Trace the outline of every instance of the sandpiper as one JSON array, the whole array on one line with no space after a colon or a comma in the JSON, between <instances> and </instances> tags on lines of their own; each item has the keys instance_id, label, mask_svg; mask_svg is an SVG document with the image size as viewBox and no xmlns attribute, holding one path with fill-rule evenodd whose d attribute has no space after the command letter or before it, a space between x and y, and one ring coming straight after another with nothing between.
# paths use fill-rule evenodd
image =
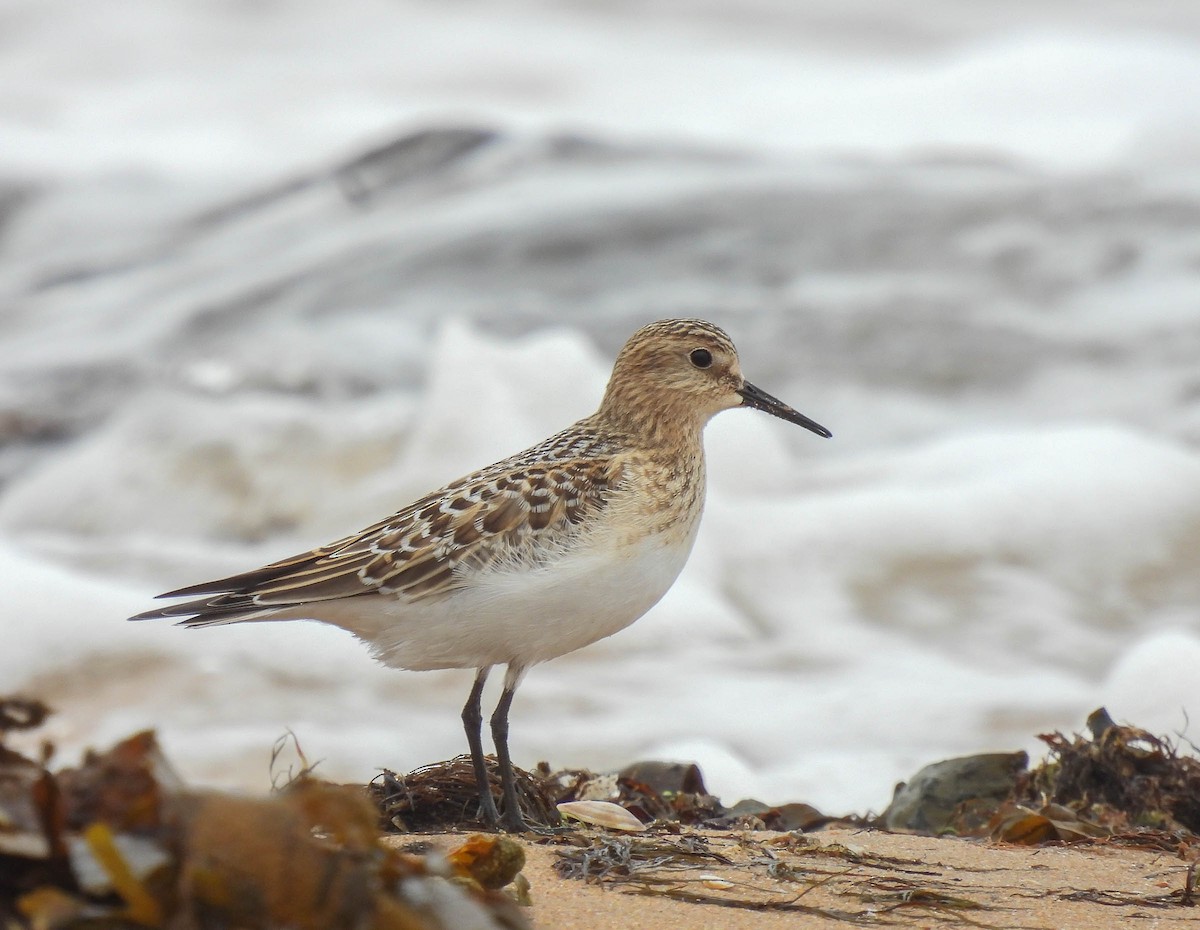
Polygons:
<instances>
[{"instance_id":1,"label":"sandpiper","mask_svg":"<svg viewBox=\"0 0 1200 930\"><path fill-rule=\"evenodd\" d=\"M530 667L617 633L645 614L673 584L693 547L706 491L702 430L713 414L734 407L753 407L830 438L831 432L744 379L735 347L723 330L703 320L657 321L638 330L620 350L599 411L529 449L459 479L360 532L308 552L244 573L162 594L191 600L136 615L131 620L181 618L180 626L199 627L246 621L305 619L330 623L357 635L385 665L408 670L471 668L478 670L462 715L479 791L481 815L490 825L520 832L528 828L519 805L508 745L508 715L518 683ZM506 666L503 692L490 720L503 792L501 810L491 795L482 745L481 693L491 668Z\"/></svg>"}]
</instances>

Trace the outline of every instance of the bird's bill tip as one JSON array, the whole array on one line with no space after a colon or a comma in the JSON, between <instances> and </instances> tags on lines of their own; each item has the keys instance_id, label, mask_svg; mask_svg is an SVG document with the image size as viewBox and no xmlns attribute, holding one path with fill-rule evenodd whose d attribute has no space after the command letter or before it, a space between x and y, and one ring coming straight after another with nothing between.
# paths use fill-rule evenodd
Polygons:
<instances>
[{"instance_id":1,"label":"bird's bill tip","mask_svg":"<svg viewBox=\"0 0 1200 930\"><path fill-rule=\"evenodd\" d=\"M745 382L739 393L743 399L741 405L762 411L787 421L804 427L825 438L832 438L832 432L751 383Z\"/></svg>"}]
</instances>

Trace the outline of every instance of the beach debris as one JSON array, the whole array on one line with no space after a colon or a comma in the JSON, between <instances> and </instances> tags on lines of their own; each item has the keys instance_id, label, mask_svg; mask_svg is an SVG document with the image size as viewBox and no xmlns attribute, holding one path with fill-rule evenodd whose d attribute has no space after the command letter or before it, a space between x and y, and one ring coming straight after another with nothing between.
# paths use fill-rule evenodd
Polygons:
<instances>
[{"instance_id":1,"label":"beach debris","mask_svg":"<svg viewBox=\"0 0 1200 930\"><path fill-rule=\"evenodd\" d=\"M1014 791L1015 802L1043 800L1113 834L1144 828L1191 834L1192 838L1200 834L1200 757L1182 754L1171 740L1133 726L1116 724L1102 707L1089 716L1090 738L1079 734L1067 739L1060 731L1038 737L1050 748L1049 757L1025 776Z\"/></svg>"},{"instance_id":2,"label":"beach debris","mask_svg":"<svg viewBox=\"0 0 1200 930\"><path fill-rule=\"evenodd\" d=\"M710 828L788 831L799 829L814 829L836 822L865 825L863 818L836 818L825 815L811 805L796 803L773 806L751 799L740 801L732 807L725 807L718 798L708 792L699 768L695 764L651 760L634 763L615 773L594 773L582 770L551 771L543 762L536 771L559 803L589 800L609 801L619 805L645 824L656 823Z\"/></svg>"},{"instance_id":3,"label":"beach debris","mask_svg":"<svg viewBox=\"0 0 1200 930\"><path fill-rule=\"evenodd\" d=\"M1021 774L1026 771L1029 759L1025 752L983 754L945 760L922 767L908 782L897 786L892 801L880 817L881 825L891 831L909 831L934 835L946 832L974 835L988 821L999 805L1011 796Z\"/></svg>"},{"instance_id":4,"label":"beach debris","mask_svg":"<svg viewBox=\"0 0 1200 930\"><path fill-rule=\"evenodd\" d=\"M864 824L865 820L831 818L807 804L766 805L749 799L727 809L705 787L699 768L693 764L649 761L636 763L616 772L597 773L578 769L554 771L544 762L533 771L517 771L517 786L526 820L543 827L556 827L565 813L576 811L575 819L614 829L639 830L653 822L724 829L790 830L815 828L834 822ZM404 776L385 769L368 788L379 809L384 830L397 833L434 832L485 827L479 814L474 772L469 756L463 755L452 760L421 767ZM574 807L578 804L614 805L626 811L627 817L607 807ZM499 793L498 772L488 768L495 793Z\"/></svg>"},{"instance_id":5,"label":"beach debris","mask_svg":"<svg viewBox=\"0 0 1200 930\"><path fill-rule=\"evenodd\" d=\"M893 873L897 872L918 875L932 874L917 860L894 857L868 852L857 844L851 845L840 842L825 842L805 834L795 832L765 839L760 849L771 859L772 870L782 869L784 863L775 856L774 850L781 850L810 859L839 860L856 866Z\"/></svg>"},{"instance_id":6,"label":"beach debris","mask_svg":"<svg viewBox=\"0 0 1200 930\"><path fill-rule=\"evenodd\" d=\"M289 728L276 740L272 747L268 764L268 768L272 790L276 792L285 790L295 782L313 776L319 762L310 762L303 750L295 733Z\"/></svg>"},{"instance_id":7,"label":"beach debris","mask_svg":"<svg viewBox=\"0 0 1200 930\"><path fill-rule=\"evenodd\" d=\"M479 797L471 756L463 754L448 761L424 766L404 775L386 769L369 784L367 792L378 808L383 830L394 833L435 832L487 826L479 810ZM558 800L556 789L542 775L515 768L518 795L525 819L535 826L554 827L560 822L555 805ZM500 795L499 772L489 756L489 776L495 797Z\"/></svg>"},{"instance_id":8,"label":"beach debris","mask_svg":"<svg viewBox=\"0 0 1200 930\"><path fill-rule=\"evenodd\" d=\"M1178 907L1197 907L1196 884L1197 861L1192 861L1184 871L1182 887L1164 893L1152 895L1102 889L1083 889L1057 895L1061 900L1098 903L1112 907L1121 906L1141 908L1145 907L1162 909ZM1162 886L1168 885L1163 881Z\"/></svg>"},{"instance_id":9,"label":"beach debris","mask_svg":"<svg viewBox=\"0 0 1200 930\"><path fill-rule=\"evenodd\" d=\"M637 762L627 766L618 773L618 777L628 782L648 788L666 800L679 795L709 795L700 768L694 763L669 762L649 760Z\"/></svg>"},{"instance_id":10,"label":"beach debris","mask_svg":"<svg viewBox=\"0 0 1200 930\"><path fill-rule=\"evenodd\" d=\"M1039 737L1049 748L1048 758L1029 769L1025 752L992 754L948 760L924 767L909 783L898 787L892 802L877 823L887 829L930 834L951 833L962 836L987 836L1000 841L1021 844L1108 842L1162 851L1200 848L1200 757L1181 753L1172 741L1137 727L1115 723L1104 708L1096 709L1087 720L1088 735L1043 734Z\"/></svg>"},{"instance_id":11,"label":"beach debris","mask_svg":"<svg viewBox=\"0 0 1200 930\"><path fill-rule=\"evenodd\" d=\"M615 772L595 773L584 773L572 772L562 774L569 776L558 784L563 785L570 782L572 776L584 775L575 785L572 793L578 801L615 801L621 798L622 792L619 773Z\"/></svg>"},{"instance_id":12,"label":"beach debris","mask_svg":"<svg viewBox=\"0 0 1200 930\"><path fill-rule=\"evenodd\" d=\"M801 899L807 894L808 889L783 896L759 886L729 883L732 890L713 890L711 884L695 877L673 877L653 875L643 875L631 880L622 890L630 894L665 897L690 903L755 911L771 911L794 912L853 924L878 925L867 912L858 913L803 903Z\"/></svg>"},{"instance_id":13,"label":"beach debris","mask_svg":"<svg viewBox=\"0 0 1200 930\"><path fill-rule=\"evenodd\" d=\"M770 835L753 832L731 832L723 836L700 833L685 827L680 834L618 837L594 834L557 836L547 841L563 844L554 868L561 877L606 885L627 894L663 897L694 904L759 911L795 912L846 923L876 926L889 922L883 915L899 911L956 923L974 923L960 912L986 909L983 905L962 896L954 886L934 881L940 874L919 861L872 855L841 844L822 844L799 834Z\"/></svg>"},{"instance_id":14,"label":"beach debris","mask_svg":"<svg viewBox=\"0 0 1200 930\"><path fill-rule=\"evenodd\" d=\"M724 878L714 873L702 873L695 878L705 887L714 890L726 891L737 887L737 883Z\"/></svg>"},{"instance_id":15,"label":"beach debris","mask_svg":"<svg viewBox=\"0 0 1200 930\"><path fill-rule=\"evenodd\" d=\"M1050 748L1050 757L1031 771L1026 752L992 753L946 760L924 767L906 784L899 786L888 809L878 818L831 817L803 802L771 806L749 798L729 807L708 792L698 766L684 763L642 760L616 772L554 771L543 762L532 772L520 772L518 786L527 818L544 826L557 826L563 813L585 812L574 819L619 829L618 822L654 829L696 827L725 830L811 831L838 824L920 833L983 837L1024 844L1113 840L1146 848L1200 842L1200 758L1180 754L1169 740L1114 722L1102 708L1089 717L1090 739L1051 734L1040 737ZM397 833L481 827L470 759L463 756L404 775L385 771L370 787L386 828ZM628 819L606 804L617 806L630 815Z\"/></svg>"},{"instance_id":16,"label":"beach debris","mask_svg":"<svg viewBox=\"0 0 1200 930\"><path fill-rule=\"evenodd\" d=\"M447 855L447 860L459 876L470 879L483 889L494 891L505 887L515 880L525 866L525 852L520 844L507 836L474 834L468 837L466 841Z\"/></svg>"},{"instance_id":17,"label":"beach debris","mask_svg":"<svg viewBox=\"0 0 1200 930\"><path fill-rule=\"evenodd\" d=\"M569 834L558 841L569 845L559 850L554 869L561 877L590 881L611 881L615 879L626 879L647 871L680 871L700 868L711 870L714 864L729 865L734 860L714 850L708 838L695 832L676 837L661 835L640 837L599 834Z\"/></svg>"},{"instance_id":18,"label":"beach debris","mask_svg":"<svg viewBox=\"0 0 1200 930\"><path fill-rule=\"evenodd\" d=\"M816 830L835 822L861 824L866 822L860 818L837 818L826 815L811 805L800 802L771 806L752 799L748 799L739 802L726 810L723 815L707 822L706 826L723 829L746 829L784 832Z\"/></svg>"},{"instance_id":19,"label":"beach debris","mask_svg":"<svg viewBox=\"0 0 1200 930\"><path fill-rule=\"evenodd\" d=\"M581 800L558 803L557 808L561 816L595 826L600 826L612 830L631 832L642 832L645 828L645 824L622 806L608 801Z\"/></svg>"},{"instance_id":20,"label":"beach debris","mask_svg":"<svg viewBox=\"0 0 1200 930\"><path fill-rule=\"evenodd\" d=\"M717 797L709 793L705 785L699 768L691 763L650 761L636 762L619 771L617 780L620 788L620 804L644 820L663 820L688 825L714 824L729 814Z\"/></svg>"},{"instance_id":21,"label":"beach debris","mask_svg":"<svg viewBox=\"0 0 1200 930\"><path fill-rule=\"evenodd\" d=\"M1109 835L1113 832L1108 828L1082 818L1077 812L1061 805L1048 803L1035 810L1010 800L1005 802L995 813L988 824L989 832L993 839L1023 845L1039 845L1051 842L1078 842Z\"/></svg>"},{"instance_id":22,"label":"beach debris","mask_svg":"<svg viewBox=\"0 0 1200 930\"><path fill-rule=\"evenodd\" d=\"M984 904L934 888L909 885L909 887L893 888L879 892L864 892L861 896L861 900L870 905L868 912L877 915L885 914L904 909L933 913L948 912L957 915L955 922L969 923L962 914L957 912L987 910Z\"/></svg>"},{"instance_id":23,"label":"beach debris","mask_svg":"<svg viewBox=\"0 0 1200 930\"><path fill-rule=\"evenodd\" d=\"M305 930L355 926L368 930L513 930L529 924L512 899L496 890L517 879L524 852L508 838L469 840L446 860L390 849L378 839L378 812L362 788L331 785L306 776L297 778L273 797L256 798L186 790L150 732L133 735L104 753L88 752L79 766L52 773L44 765L0 745L0 925L7 930L79 930L96 927L181 929L186 927L291 928Z\"/></svg>"}]
</instances>

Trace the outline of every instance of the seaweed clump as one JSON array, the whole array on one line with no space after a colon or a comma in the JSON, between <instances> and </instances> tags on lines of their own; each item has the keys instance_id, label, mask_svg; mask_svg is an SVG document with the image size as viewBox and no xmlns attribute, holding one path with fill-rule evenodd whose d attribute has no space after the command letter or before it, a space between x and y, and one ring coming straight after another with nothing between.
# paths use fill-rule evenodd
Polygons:
<instances>
[{"instance_id":1,"label":"seaweed clump","mask_svg":"<svg viewBox=\"0 0 1200 930\"><path fill-rule=\"evenodd\" d=\"M423 766L407 774L401 774L385 769L367 786L368 795L380 811L381 829L390 833L438 832L487 827L479 809L479 797L471 757L461 755L448 761ZM544 827L556 826L560 818L555 806L559 799L545 777L514 767L518 796L523 814L534 824ZM493 760L489 759L489 779L494 796L499 794L499 774Z\"/></svg>"},{"instance_id":2,"label":"seaweed clump","mask_svg":"<svg viewBox=\"0 0 1200 930\"><path fill-rule=\"evenodd\" d=\"M1108 838L1142 841L1166 849L1200 845L1200 758L1182 753L1172 741L1137 727L1116 724L1102 707L1088 717L1089 735L1064 736L1061 732L1039 735L1050 751L1047 760L1020 776L1010 800L997 811L991 822L992 835L1003 840L1031 844L1049 841L1075 841Z\"/></svg>"},{"instance_id":3,"label":"seaweed clump","mask_svg":"<svg viewBox=\"0 0 1200 930\"><path fill-rule=\"evenodd\" d=\"M562 821L558 806L564 802L595 801L619 805L644 824L659 823L706 828L789 831L816 829L834 822L864 824L861 818L832 818L804 803L771 806L749 799L728 808L706 789L699 768L693 764L642 760L615 772L598 773L577 769L554 771L543 761L532 771L515 769L518 795L525 818L538 827L558 827ZM465 755L447 761L424 766L404 775L386 769L368 785L368 794L380 810L381 830L393 833L440 832L487 827L480 815L474 772L470 757ZM494 797L501 792L494 759L488 758L488 775Z\"/></svg>"}]
</instances>

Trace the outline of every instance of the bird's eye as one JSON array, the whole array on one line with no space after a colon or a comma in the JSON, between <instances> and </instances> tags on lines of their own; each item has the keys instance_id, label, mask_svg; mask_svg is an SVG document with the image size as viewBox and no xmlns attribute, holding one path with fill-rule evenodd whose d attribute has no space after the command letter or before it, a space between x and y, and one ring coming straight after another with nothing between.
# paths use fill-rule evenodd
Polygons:
<instances>
[{"instance_id":1,"label":"bird's eye","mask_svg":"<svg viewBox=\"0 0 1200 930\"><path fill-rule=\"evenodd\" d=\"M713 359L712 354L707 349L699 348L694 350L689 355L689 359L696 368L706 369L712 365Z\"/></svg>"}]
</instances>

